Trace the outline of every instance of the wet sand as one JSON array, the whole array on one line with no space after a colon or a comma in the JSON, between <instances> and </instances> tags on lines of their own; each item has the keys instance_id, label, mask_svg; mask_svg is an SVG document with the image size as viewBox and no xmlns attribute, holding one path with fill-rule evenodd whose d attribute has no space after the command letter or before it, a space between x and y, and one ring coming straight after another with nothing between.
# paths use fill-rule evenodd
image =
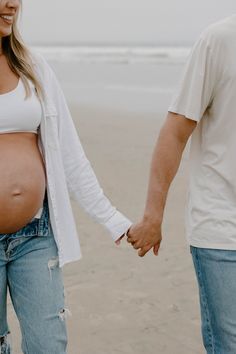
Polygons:
<instances>
[{"instance_id":1,"label":"wet sand","mask_svg":"<svg viewBox=\"0 0 236 354\"><path fill-rule=\"evenodd\" d=\"M81 242L83 256L82 260L66 265L63 270L66 294L66 306L73 315L67 317L69 341L68 354L199 354L204 353L201 341L198 292L189 248L185 240L184 219L184 209L188 180L188 166L186 153L169 193L163 226L163 240L159 256L155 257L150 251L144 258L138 257L136 253L124 240L118 248L113 242L107 231L90 219L76 203L72 202L73 209ZM119 209L134 221L138 221L142 214L145 200L151 155L161 125L165 117L152 114L143 115L84 107L78 108L74 106L71 111L84 147L99 180L106 194ZM8 297L8 316L13 338L14 354L21 354L19 325Z\"/></svg>"}]
</instances>

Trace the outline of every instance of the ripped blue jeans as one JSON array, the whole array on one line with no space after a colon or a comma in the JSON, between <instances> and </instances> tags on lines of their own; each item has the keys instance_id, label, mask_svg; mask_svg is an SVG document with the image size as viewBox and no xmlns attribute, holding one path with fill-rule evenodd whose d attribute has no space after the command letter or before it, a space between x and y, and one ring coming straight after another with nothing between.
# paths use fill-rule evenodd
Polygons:
<instances>
[{"instance_id":1,"label":"ripped blue jeans","mask_svg":"<svg viewBox=\"0 0 236 354\"><path fill-rule=\"evenodd\" d=\"M22 336L21 347L24 354L66 354L67 340L67 331L65 318L64 297L64 288L62 276L62 271L59 267L58 256L58 250L54 238L49 216L48 202L46 191L43 206L43 211L40 219L34 218L24 227L15 233L7 234L0 234L0 354L12 354L12 341L10 331L7 320L7 292L8 290L16 314L19 321Z\"/></svg>"}]
</instances>

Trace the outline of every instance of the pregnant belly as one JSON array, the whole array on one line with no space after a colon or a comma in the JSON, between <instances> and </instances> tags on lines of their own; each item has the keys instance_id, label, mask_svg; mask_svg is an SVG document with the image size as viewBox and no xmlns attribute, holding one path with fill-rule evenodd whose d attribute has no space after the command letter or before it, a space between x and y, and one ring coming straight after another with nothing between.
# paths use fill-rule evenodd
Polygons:
<instances>
[{"instance_id":1,"label":"pregnant belly","mask_svg":"<svg viewBox=\"0 0 236 354\"><path fill-rule=\"evenodd\" d=\"M10 133L8 134L0 134L0 217L0 233L12 233L17 231L27 224L34 216L43 203L46 185L46 178L45 169L42 157L38 147L37 140L38 136L33 133Z\"/></svg>"}]
</instances>

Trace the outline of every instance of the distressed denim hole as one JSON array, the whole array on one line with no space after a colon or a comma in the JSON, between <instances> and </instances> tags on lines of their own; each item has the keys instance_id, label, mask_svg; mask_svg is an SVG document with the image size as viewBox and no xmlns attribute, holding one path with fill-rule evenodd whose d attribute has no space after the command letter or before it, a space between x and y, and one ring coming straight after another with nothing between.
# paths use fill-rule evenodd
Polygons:
<instances>
[{"instance_id":1,"label":"distressed denim hole","mask_svg":"<svg viewBox=\"0 0 236 354\"><path fill-rule=\"evenodd\" d=\"M65 308L64 308L62 309L61 309L58 315L61 320L64 321L68 315L71 316L72 316L72 315L69 309Z\"/></svg>"},{"instance_id":2,"label":"distressed denim hole","mask_svg":"<svg viewBox=\"0 0 236 354\"><path fill-rule=\"evenodd\" d=\"M50 274L50 278L52 278L52 276L51 272L53 269L58 267L59 265L59 257L57 256L55 257L54 257L50 259L49 259L48 263L48 267Z\"/></svg>"},{"instance_id":3,"label":"distressed denim hole","mask_svg":"<svg viewBox=\"0 0 236 354\"><path fill-rule=\"evenodd\" d=\"M6 335L0 336L0 354L10 354L11 352L11 342L10 331L8 331Z\"/></svg>"}]
</instances>

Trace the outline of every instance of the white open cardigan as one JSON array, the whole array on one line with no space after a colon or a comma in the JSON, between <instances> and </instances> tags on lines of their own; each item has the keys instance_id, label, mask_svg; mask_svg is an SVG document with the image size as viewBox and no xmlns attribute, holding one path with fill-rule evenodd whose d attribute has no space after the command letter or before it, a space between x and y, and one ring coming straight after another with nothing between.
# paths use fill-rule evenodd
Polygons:
<instances>
[{"instance_id":1,"label":"white open cardigan","mask_svg":"<svg viewBox=\"0 0 236 354\"><path fill-rule=\"evenodd\" d=\"M49 205L50 219L56 243L58 247L59 259L59 266L61 267L67 263L77 260L81 258L81 252L78 234L71 206L70 197L77 201L89 214L95 220L106 227L110 232L111 236L114 241L124 234L133 223L117 210L110 202L104 193L85 154L68 108L64 95L53 71L44 58L40 54L33 53L33 58L34 66L45 92L45 99L41 99L42 111L42 120L39 129L39 135L38 144L44 159L46 170L48 199Z\"/></svg>"}]
</instances>

